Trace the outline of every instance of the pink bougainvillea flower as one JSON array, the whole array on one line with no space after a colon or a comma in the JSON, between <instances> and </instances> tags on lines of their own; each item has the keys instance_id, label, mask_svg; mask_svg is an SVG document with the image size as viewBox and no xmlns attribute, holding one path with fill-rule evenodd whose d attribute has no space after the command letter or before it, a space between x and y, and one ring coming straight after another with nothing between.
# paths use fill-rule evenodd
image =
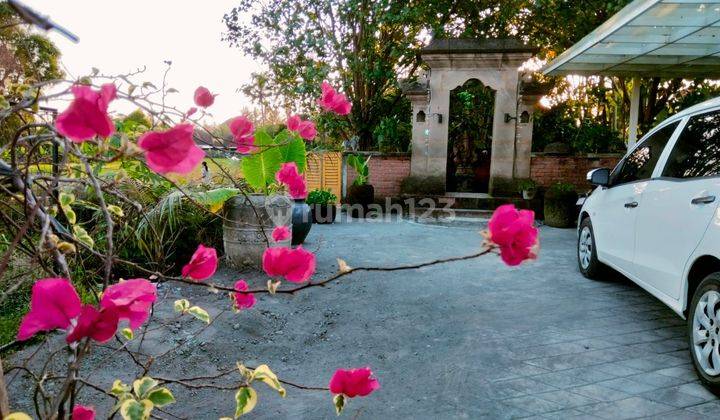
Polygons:
<instances>
[{"instance_id":1,"label":"pink bougainvillea flower","mask_svg":"<svg viewBox=\"0 0 720 420\"><path fill-rule=\"evenodd\" d=\"M506 204L497 208L488 224L490 235L490 240L499 247L502 259L508 266L516 266L526 260L536 258L537 254L538 238L538 230L534 225L534 212L530 210L517 210L513 204Z\"/></svg>"},{"instance_id":2,"label":"pink bougainvillea flower","mask_svg":"<svg viewBox=\"0 0 720 420\"><path fill-rule=\"evenodd\" d=\"M247 154L256 151L257 147L254 146L255 139L254 136L254 125L246 116L241 116L233 119L229 124L229 128L236 143L236 148L238 152Z\"/></svg>"},{"instance_id":3,"label":"pink bougainvillea flower","mask_svg":"<svg viewBox=\"0 0 720 420\"><path fill-rule=\"evenodd\" d=\"M165 132L149 132L142 135L138 141L138 146L145 151L146 163L153 171L161 174L172 173L186 174L194 170L205 157L205 152L196 145L193 139L193 126L189 124L179 124Z\"/></svg>"},{"instance_id":4,"label":"pink bougainvillea flower","mask_svg":"<svg viewBox=\"0 0 720 420\"><path fill-rule=\"evenodd\" d=\"M338 369L333 375L329 383L330 392L334 394L342 394L350 398L358 396L364 397L381 387L377 379L372 377L373 373L369 367L363 368L349 369Z\"/></svg>"},{"instance_id":5,"label":"pink bougainvillea flower","mask_svg":"<svg viewBox=\"0 0 720 420\"><path fill-rule=\"evenodd\" d=\"M333 112L339 115L346 115L350 113L352 105L344 94L338 93L328 82L324 81L321 86L322 93L321 98L318 99L318 104L327 111Z\"/></svg>"},{"instance_id":6,"label":"pink bougainvillea flower","mask_svg":"<svg viewBox=\"0 0 720 420\"><path fill-rule=\"evenodd\" d=\"M306 281L315 273L316 263L315 255L311 252L304 249L299 245L297 248L293 249L286 247L278 247L268 248L264 251L263 258L263 268L266 274L272 277L283 277L288 281L295 283L301 283Z\"/></svg>"},{"instance_id":7,"label":"pink bougainvillea flower","mask_svg":"<svg viewBox=\"0 0 720 420\"><path fill-rule=\"evenodd\" d=\"M95 412L94 408L90 407L82 406L83 405L76 404L73 409L71 420L95 420Z\"/></svg>"},{"instance_id":8,"label":"pink bougainvillea flower","mask_svg":"<svg viewBox=\"0 0 720 420\"><path fill-rule=\"evenodd\" d=\"M314 123L311 121L303 121L299 115L294 115L289 117L286 124L288 129L298 133L300 137L306 140L310 140L314 139L317 134L317 130Z\"/></svg>"},{"instance_id":9,"label":"pink bougainvillea flower","mask_svg":"<svg viewBox=\"0 0 720 420\"><path fill-rule=\"evenodd\" d=\"M218 262L217 254L215 249L210 247L205 247L204 245L200 244L192 256L190 261L182 269L182 276L190 278L197 281L202 281L212 276L215 272L217 268Z\"/></svg>"},{"instance_id":10,"label":"pink bougainvillea flower","mask_svg":"<svg viewBox=\"0 0 720 420\"><path fill-rule=\"evenodd\" d=\"M184 119L186 119L188 118L197 112L197 108L195 107L190 107L184 116Z\"/></svg>"},{"instance_id":11,"label":"pink bougainvillea flower","mask_svg":"<svg viewBox=\"0 0 720 420\"><path fill-rule=\"evenodd\" d=\"M111 339L117 330L119 320L117 311L113 308L105 309L99 311L92 305L87 304L82 307L81 312L76 324L66 338L67 343L75 342L87 337L101 343L105 342Z\"/></svg>"},{"instance_id":12,"label":"pink bougainvillea flower","mask_svg":"<svg viewBox=\"0 0 720 420\"><path fill-rule=\"evenodd\" d=\"M57 117L55 125L58 133L70 139L74 142L80 143L98 136L105 138L111 136L116 130L113 122L107 113L108 105L116 96L116 87L112 84L104 84L99 91L94 91L90 86L76 85L71 88L74 99L68 108Z\"/></svg>"},{"instance_id":13,"label":"pink bougainvillea flower","mask_svg":"<svg viewBox=\"0 0 720 420\"><path fill-rule=\"evenodd\" d=\"M275 227L272 233L272 237L275 242L280 242L289 239L291 235L290 231L288 227L283 225L282 225Z\"/></svg>"},{"instance_id":14,"label":"pink bougainvillea flower","mask_svg":"<svg viewBox=\"0 0 720 420\"><path fill-rule=\"evenodd\" d=\"M302 199L306 198L308 194L305 180L299 172L295 162L288 162L283 164L276 174L276 180L280 183L286 185L292 198L297 199Z\"/></svg>"},{"instance_id":15,"label":"pink bougainvillea flower","mask_svg":"<svg viewBox=\"0 0 720 420\"><path fill-rule=\"evenodd\" d=\"M139 278L121 281L107 288L103 294L100 303L103 312L107 310L116 312L119 319L128 319L131 329L135 329L140 326L147 320L152 303L156 301L157 297L156 285L145 279Z\"/></svg>"},{"instance_id":16,"label":"pink bougainvillea flower","mask_svg":"<svg viewBox=\"0 0 720 420\"><path fill-rule=\"evenodd\" d=\"M50 331L56 329L66 329L71 325L71 321L81 313L81 301L76 291L68 279L61 278L48 278L39 280L33 285L31 299L30 310L22 319L16 339L21 341L29 339L37 333L43 331Z\"/></svg>"},{"instance_id":17,"label":"pink bougainvillea flower","mask_svg":"<svg viewBox=\"0 0 720 420\"><path fill-rule=\"evenodd\" d=\"M250 309L255 305L256 301L254 294L250 293L232 293L234 300L234 308L238 311L245 309ZM245 280L238 280L234 285L234 289L241 292L249 289L248 285Z\"/></svg>"},{"instance_id":18,"label":"pink bougainvillea flower","mask_svg":"<svg viewBox=\"0 0 720 420\"><path fill-rule=\"evenodd\" d=\"M195 90L194 95L194 101L197 106L205 108L212 106L214 102L216 95L212 94L206 87L200 86Z\"/></svg>"}]
</instances>

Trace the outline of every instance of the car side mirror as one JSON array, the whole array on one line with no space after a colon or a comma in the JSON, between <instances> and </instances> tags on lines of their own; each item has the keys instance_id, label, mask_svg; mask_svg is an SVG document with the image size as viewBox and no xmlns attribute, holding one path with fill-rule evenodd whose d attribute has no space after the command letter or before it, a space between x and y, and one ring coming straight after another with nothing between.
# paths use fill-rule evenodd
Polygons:
<instances>
[{"instance_id":1,"label":"car side mirror","mask_svg":"<svg viewBox=\"0 0 720 420\"><path fill-rule=\"evenodd\" d=\"M589 171L587 174L587 181L594 185L601 186L605 187L609 185L610 177L610 170L607 168L600 168Z\"/></svg>"}]
</instances>

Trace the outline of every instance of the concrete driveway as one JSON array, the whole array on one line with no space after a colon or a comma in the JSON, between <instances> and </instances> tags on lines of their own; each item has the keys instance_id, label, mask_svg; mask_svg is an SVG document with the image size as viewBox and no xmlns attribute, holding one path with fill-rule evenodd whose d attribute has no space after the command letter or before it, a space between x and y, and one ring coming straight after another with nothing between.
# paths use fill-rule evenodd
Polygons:
<instances>
[{"instance_id":1,"label":"concrete driveway","mask_svg":"<svg viewBox=\"0 0 720 420\"><path fill-rule=\"evenodd\" d=\"M157 308L160 318L167 318L166 327L147 336L142 351L166 354L155 361L149 375L172 377L209 376L241 360L251 366L267 362L280 377L304 385L325 386L336 367L371 366L383 387L371 396L350 401L343 418L387 419L508 418L538 417L543 418L710 418L720 413L720 402L698 383L686 349L683 320L635 285L619 277L596 282L581 277L575 264L575 231L542 227L540 260L510 269L495 256L399 272L356 273L328 287L311 289L293 296L262 296L254 309L237 314L217 311L230 305L225 294L210 295L204 288L163 286L160 291L168 300ZM477 227L442 227L400 221L381 223L355 222L313 226L305 247L318 250L318 279L337 271L337 256L354 266L407 264L476 252L481 242ZM286 399L259 385L260 402L252 415L257 418L336 419L330 393L289 388ZM178 402L166 408L166 418L216 419L234 413L233 391L172 387ZM86 362L102 366L94 381L107 389L115 378L129 380L137 369L122 356L109 357L100 349ZM198 326L198 321L185 317L177 321L168 302L183 296L208 309L217 320L194 339L186 332ZM239 276L258 286L265 283L266 277L256 272L238 273L224 268L213 280L230 286ZM113 404L88 391L79 401L93 401L103 412ZM31 394L28 383L19 378L12 385L13 395ZM31 400L25 399L18 408L31 409ZM30 348L15 356L15 361L34 349Z\"/></svg>"}]
</instances>

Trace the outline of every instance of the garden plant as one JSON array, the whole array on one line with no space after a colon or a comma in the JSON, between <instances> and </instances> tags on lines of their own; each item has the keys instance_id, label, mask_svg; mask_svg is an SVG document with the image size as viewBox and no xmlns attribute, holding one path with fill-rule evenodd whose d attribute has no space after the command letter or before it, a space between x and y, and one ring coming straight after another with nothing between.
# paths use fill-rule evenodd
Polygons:
<instances>
[{"instance_id":1,"label":"garden plant","mask_svg":"<svg viewBox=\"0 0 720 420\"><path fill-rule=\"evenodd\" d=\"M0 124L14 124L14 136L0 147L1 235L0 276L3 280L0 303L18 290L29 290L30 307L17 327L15 346L28 341L38 349L0 369L0 416L11 420L29 419L29 413L13 411L16 388L9 383L19 373L30 378L34 388L19 390L32 396L35 417L45 419L86 419L119 417L132 420L172 415L175 398L191 398L183 390L210 389L227 394L235 403L235 411L224 414L232 419L250 413L258 402L257 387L268 386L282 396L294 391L327 392L339 414L352 398L369 396L381 387L370 367L339 367L325 384L297 384L281 375L282 367L259 364L251 367L238 361L215 374L192 377L165 377L153 371L162 354L146 354L143 344L148 333L163 326L156 316L159 307L171 307L179 317L197 318L187 335L196 336L215 321L210 312L185 298L166 300L157 288L164 283L178 283L229 296L219 313L249 311L259 299L290 295L338 281L356 272L410 270L437 264L466 260L496 252L507 265L516 265L537 256L538 236L533 213L507 205L497 209L475 254L419 263L386 267L356 267L339 256L337 272L323 279L313 279L316 267L315 253L301 247L275 246L266 248L262 262L267 284L252 285L242 278L229 285L212 281L219 264L217 221L222 222L221 204L231 196L285 191L292 197L306 197L307 189L302 173L305 162L305 143L316 136L314 123L291 115L285 129L273 137L243 115L228 124L243 166L241 179L197 145L199 132L219 141L198 119L215 101L211 90L199 86L194 95L195 107L184 111L168 104L175 90L165 85L134 82L138 74L108 75L97 72L77 80L56 81L52 92L44 82L19 86L4 98ZM93 352L124 360L140 374L130 380L119 378L110 384L95 381L102 364L87 362ZM209 189L187 185L182 176L197 170L205 158L220 172L227 186ZM323 111L347 116L352 106L345 96L324 82L318 103ZM116 101L128 101L150 117L146 122L133 124L113 121L111 110ZM175 230L188 228L167 222L168 208L178 210L177 202L184 202L183 216L197 220L197 232L180 237ZM43 99L67 98L69 104L56 117L42 112L38 106ZM265 235L268 244L288 240L288 229L281 225ZM112 407L103 413L96 406Z\"/></svg>"}]
</instances>

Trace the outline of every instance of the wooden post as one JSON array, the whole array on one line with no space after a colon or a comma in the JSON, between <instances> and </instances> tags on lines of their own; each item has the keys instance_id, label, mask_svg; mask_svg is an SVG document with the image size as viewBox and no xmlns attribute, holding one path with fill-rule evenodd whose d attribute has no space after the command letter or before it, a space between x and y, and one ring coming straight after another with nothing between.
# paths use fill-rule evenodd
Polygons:
<instances>
[{"instance_id":1,"label":"wooden post","mask_svg":"<svg viewBox=\"0 0 720 420\"><path fill-rule=\"evenodd\" d=\"M640 87L641 83L639 77L633 77L632 82L632 88L630 106L630 113L628 131L628 150L634 147L637 141L637 132L639 115L640 97Z\"/></svg>"},{"instance_id":2,"label":"wooden post","mask_svg":"<svg viewBox=\"0 0 720 420\"><path fill-rule=\"evenodd\" d=\"M7 390L6 385L4 379L4 372L2 366L2 360L0 357L0 418L4 418L9 416L10 412L9 399Z\"/></svg>"}]
</instances>

